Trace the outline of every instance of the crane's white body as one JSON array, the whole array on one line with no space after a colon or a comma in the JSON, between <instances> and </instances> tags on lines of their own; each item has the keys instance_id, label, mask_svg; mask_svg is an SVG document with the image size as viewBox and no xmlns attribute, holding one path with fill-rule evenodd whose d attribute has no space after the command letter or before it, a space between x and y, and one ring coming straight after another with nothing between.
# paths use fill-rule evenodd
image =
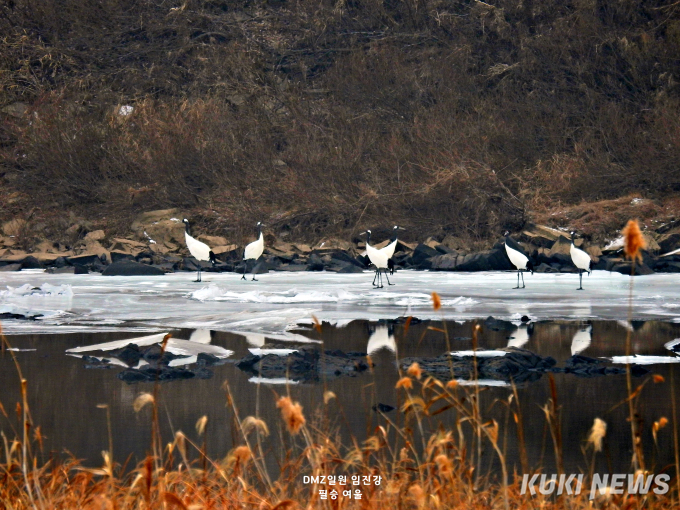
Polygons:
<instances>
[{"instance_id":1,"label":"crane's white body","mask_svg":"<svg viewBox=\"0 0 680 510\"><path fill-rule=\"evenodd\" d=\"M185 239L187 247L191 255L195 258L200 261L210 261L210 254L211 250L208 245L194 238L185 231Z\"/></svg>"},{"instance_id":2,"label":"crane's white body","mask_svg":"<svg viewBox=\"0 0 680 510\"><path fill-rule=\"evenodd\" d=\"M581 329L573 336L571 347L571 351L572 355L576 355L583 351L590 346L592 339L592 325L589 325L585 328Z\"/></svg>"},{"instance_id":3,"label":"crane's white body","mask_svg":"<svg viewBox=\"0 0 680 510\"><path fill-rule=\"evenodd\" d=\"M254 259L257 260L262 254L264 250L264 239L261 231L259 237L256 241L250 243L245 247L244 254L244 260Z\"/></svg>"},{"instance_id":4,"label":"crane's white body","mask_svg":"<svg viewBox=\"0 0 680 510\"><path fill-rule=\"evenodd\" d=\"M590 267L591 259L588 253L576 247L573 241L570 247L570 252L571 258L575 266L579 269L583 271L590 271Z\"/></svg>"},{"instance_id":5,"label":"crane's white body","mask_svg":"<svg viewBox=\"0 0 680 510\"><path fill-rule=\"evenodd\" d=\"M388 261L390 257L387 253L370 245L367 240L366 247L366 252L368 257L373 264L379 269L387 269L388 265Z\"/></svg>"},{"instance_id":6,"label":"crane's white body","mask_svg":"<svg viewBox=\"0 0 680 510\"><path fill-rule=\"evenodd\" d=\"M527 270L527 264L529 260L527 256L516 250L510 247L505 242L505 249L508 256L512 264L519 270Z\"/></svg>"}]
</instances>

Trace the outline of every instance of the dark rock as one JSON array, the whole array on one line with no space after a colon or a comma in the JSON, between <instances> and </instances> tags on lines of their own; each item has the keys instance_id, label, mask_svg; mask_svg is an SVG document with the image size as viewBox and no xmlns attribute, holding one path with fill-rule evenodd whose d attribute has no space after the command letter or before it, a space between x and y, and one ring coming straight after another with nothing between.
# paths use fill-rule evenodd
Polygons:
<instances>
[{"instance_id":1,"label":"dark rock","mask_svg":"<svg viewBox=\"0 0 680 510\"><path fill-rule=\"evenodd\" d=\"M370 261L365 257L360 256L356 258L356 259L345 252L340 251L336 251L331 254L331 262L333 263L338 261L352 264L357 266L363 269L367 268Z\"/></svg>"},{"instance_id":2,"label":"dark rock","mask_svg":"<svg viewBox=\"0 0 680 510\"><path fill-rule=\"evenodd\" d=\"M307 269L307 265L297 264L283 264L276 270L283 271L288 271L292 272L301 271L306 271Z\"/></svg>"},{"instance_id":3,"label":"dark rock","mask_svg":"<svg viewBox=\"0 0 680 510\"><path fill-rule=\"evenodd\" d=\"M117 251L111 251L110 254L112 263L113 263L130 260L130 261L134 261L135 257L132 255L128 253Z\"/></svg>"},{"instance_id":4,"label":"dark rock","mask_svg":"<svg viewBox=\"0 0 680 510\"><path fill-rule=\"evenodd\" d=\"M66 258L64 257L59 257L54 260L53 265L56 268L63 268L67 266L68 262Z\"/></svg>"},{"instance_id":5,"label":"dark rock","mask_svg":"<svg viewBox=\"0 0 680 510\"><path fill-rule=\"evenodd\" d=\"M513 323L509 321L501 320L497 319L490 315L484 322L484 327L490 329L494 331L513 331L517 328Z\"/></svg>"},{"instance_id":6,"label":"dark rock","mask_svg":"<svg viewBox=\"0 0 680 510\"><path fill-rule=\"evenodd\" d=\"M296 351L286 356L281 356L270 354L263 356L257 356L250 354L237 362L236 366L240 369L266 378L289 378L293 380L315 382L325 377L354 376L368 369L365 354L347 353L338 350L334 351L321 352L316 348L309 346L303 346Z\"/></svg>"},{"instance_id":7,"label":"dark rock","mask_svg":"<svg viewBox=\"0 0 680 510\"><path fill-rule=\"evenodd\" d=\"M80 264L73 264L74 272L74 274L78 275L79 274L89 274L89 271L87 267Z\"/></svg>"},{"instance_id":8,"label":"dark rock","mask_svg":"<svg viewBox=\"0 0 680 510\"><path fill-rule=\"evenodd\" d=\"M68 262L73 265L90 266L96 262L101 262L99 256L95 254L88 254L84 255L74 256L67 258Z\"/></svg>"},{"instance_id":9,"label":"dark rock","mask_svg":"<svg viewBox=\"0 0 680 510\"><path fill-rule=\"evenodd\" d=\"M102 273L102 275L111 276L137 276L141 275L145 276L158 275L162 275L166 273L163 270L157 267L147 265L132 261L124 261L120 262L116 262L109 265Z\"/></svg>"},{"instance_id":10,"label":"dark rock","mask_svg":"<svg viewBox=\"0 0 680 510\"><path fill-rule=\"evenodd\" d=\"M167 381L189 379L196 377L197 374L193 371L184 368L174 367L167 367L145 367L141 369L127 369L121 372L116 377L128 383L144 382Z\"/></svg>"},{"instance_id":11,"label":"dark rock","mask_svg":"<svg viewBox=\"0 0 680 510\"><path fill-rule=\"evenodd\" d=\"M323 271L324 267L324 261L316 253L311 253L308 259L308 264L307 271Z\"/></svg>"},{"instance_id":12,"label":"dark rock","mask_svg":"<svg viewBox=\"0 0 680 510\"><path fill-rule=\"evenodd\" d=\"M110 355L117 358L125 363L129 366L137 365L142 356L140 349L136 344L131 343L121 349L117 349L108 351Z\"/></svg>"},{"instance_id":13,"label":"dark rock","mask_svg":"<svg viewBox=\"0 0 680 510\"><path fill-rule=\"evenodd\" d=\"M661 235L658 239L657 242L659 245L662 254L665 253L670 252L680 247L680 232L674 232Z\"/></svg>"},{"instance_id":14,"label":"dark rock","mask_svg":"<svg viewBox=\"0 0 680 510\"><path fill-rule=\"evenodd\" d=\"M32 256L27 256L21 263L21 268L24 269L41 269L44 267L43 266L38 259Z\"/></svg>"},{"instance_id":15,"label":"dark rock","mask_svg":"<svg viewBox=\"0 0 680 510\"><path fill-rule=\"evenodd\" d=\"M458 259L463 259L464 257L459 255L454 252L449 254L439 255L435 256L430 259L431 265L432 270L448 271L456 269Z\"/></svg>"},{"instance_id":16,"label":"dark rock","mask_svg":"<svg viewBox=\"0 0 680 510\"><path fill-rule=\"evenodd\" d=\"M68 267L62 267L58 268L52 267L47 269L48 274L75 274L75 267L71 266L66 266Z\"/></svg>"},{"instance_id":17,"label":"dark rock","mask_svg":"<svg viewBox=\"0 0 680 510\"><path fill-rule=\"evenodd\" d=\"M422 244L417 245L413 252L411 256L411 263L415 266L422 266L425 261L433 257L440 255L441 253L435 249L421 243Z\"/></svg>"},{"instance_id":18,"label":"dark rock","mask_svg":"<svg viewBox=\"0 0 680 510\"><path fill-rule=\"evenodd\" d=\"M0 266L0 271L5 272L13 271L17 271L21 270L22 266L20 263L9 263L11 264L7 264Z\"/></svg>"},{"instance_id":19,"label":"dark rock","mask_svg":"<svg viewBox=\"0 0 680 510\"><path fill-rule=\"evenodd\" d=\"M444 255L449 254L453 254L458 255L457 251L443 244L438 244L435 246L435 250Z\"/></svg>"},{"instance_id":20,"label":"dark rock","mask_svg":"<svg viewBox=\"0 0 680 510\"><path fill-rule=\"evenodd\" d=\"M5 313L0 313L0 320L12 319L21 320L35 320L38 318L44 316L41 314L37 314L31 315L30 312L27 314L23 314L7 312L3 312Z\"/></svg>"},{"instance_id":21,"label":"dark rock","mask_svg":"<svg viewBox=\"0 0 680 510\"><path fill-rule=\"evenodd\" d=\"M360 273L364 272L364 269L356 265L350 263L346 263L342 266L338 266L340 265L333 266L333 268L337 268L336 271L338 273Z\"/></svg>"},{"instance_id":22,"label":"dark rock","mask_svg":"<svg viewBox=\"0 0 680 510\"><path fill-rule=\"evenodd\" d=\"M611 269L612 272L618 272L618 273L630 275L632 270L632 264L629 260L615 265ZM634 276L643 275L647 275L654 274L654 271L650 267L643 263L636 263L634 269Z\"/></svg>"},{"instance_id":23,"label":"dark rock","mask_svg":"<svg viewBox=\"0 0 680 510\"><path fill-rule=\"evenodd\" d=\"M503 270L515 270L514 266L510 262L504 249L497 249L490 250L476 253L465 256L461 262L459 258L456 270L461 271L480 271Z\"/></svg>"},{"instance_id":24,"label":"dark rock","mask_svg":"<svg viewBox=\"0 0 680 510\"><path fill-rule=\"evenodd\" d=\"M387 413L397 409L393 406L381 403L378 403L372 406L372 410L376 412Z\"/></svg>"},{"instance_id":25,"label":"dark rock","mask_svg":"<svg viewBox=\"0 0 680 510\"><path fill-rule=\"evenodd\" d=\"M209 366L221 365L227 362L224 359L208 353L199 353L197 357L197 365L204 367Z\"/></svg>"}]
</instances>

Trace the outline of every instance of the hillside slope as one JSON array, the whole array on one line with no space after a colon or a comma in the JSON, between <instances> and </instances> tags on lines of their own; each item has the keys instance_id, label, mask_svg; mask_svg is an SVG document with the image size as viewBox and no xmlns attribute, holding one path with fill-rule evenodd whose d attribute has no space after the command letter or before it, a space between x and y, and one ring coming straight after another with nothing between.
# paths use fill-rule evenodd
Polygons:
<instances>
[{"instance_id":1,"label":"hillside slope","mask_svg":"<svg viewBox=\"0 0 680 510\"><path fill-rule=\"evenodd\" d=\"M672 1L596 0L524 2L351 0L310 2L197 0L140 2L133 0L38 2L11 0L0 5L0 168L4 218L29 217L45 231L64 232L76 217L85 217L113 231L124 231L139 211L179 207L216 235L243 238L259 219L292 239L310 239L323 235L351 236L367 226L405 225L412 236L451 234L475 240L493 238L555 208L634 195L663 204L680 190L680 4Z\"/></svg>"}]
</instances>

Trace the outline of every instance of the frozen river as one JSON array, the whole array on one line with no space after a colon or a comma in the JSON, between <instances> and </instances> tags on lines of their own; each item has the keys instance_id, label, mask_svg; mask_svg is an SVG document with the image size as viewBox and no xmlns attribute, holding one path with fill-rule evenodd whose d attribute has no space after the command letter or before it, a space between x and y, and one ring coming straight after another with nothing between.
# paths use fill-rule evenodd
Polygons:
<instances>
[{"instance_id":1,"label":"frozen river","mask_svg":"<svg viewBox=\"0 0 680 510\"><path fill-rule=\"evenodd\" d=\"M195 273L179 273L150 277L112 277L96 275L56 275L30 271L0 273L0 312L42 314L36 321L14 320L3 321L3 330L8 334L47 332L118 331L159 331L171 328L203 328L217 331L275 335L281 339L294 338L288 331L297 324L311 321L313 317L340 326L356 319L375 320L411 315L424 319L466 320L491 316L513 321L525 315L533 319L593 319L622 320L628 317L630 276L599 271L584 277L584 291L577 291L577 274L542 274L526 275L526 289L512 289L516 282L515 272L453 273L449 272L401 271L392 278L394 286L377 289L371 287L372 273L342 274L323 272L282 272L259 275L259 282L244 281L235 273L207 273L202 283L194 283ZM634 278L633 318L641 320L657 319L673 322L680 322L680 274L657 274ZM442 299L442 310L433 312L431 292L438 292Z\"/></svg>"}]
</instances>

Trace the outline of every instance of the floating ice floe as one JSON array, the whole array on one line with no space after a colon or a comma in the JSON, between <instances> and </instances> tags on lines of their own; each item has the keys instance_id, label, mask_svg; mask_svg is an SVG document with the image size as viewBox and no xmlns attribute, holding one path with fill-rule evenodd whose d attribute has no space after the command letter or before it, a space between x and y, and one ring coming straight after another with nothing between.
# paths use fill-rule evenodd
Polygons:
<instances>
[{"instance_id":1,"label":"floating ice floe","mask_svg":"<svg viewBox=\"0 0 680 510\"><path fill-rule=\"evenodd\" d=\"M10 299L20 297L64 297L69 298L73 297L73 292L71 286L66 284L57 286L47 283L43 283L40 287L36 287L29 284L25 284L16 288L7 285L7 291L0 291L0 298Z\"/></svg>"},{"instance_id":2,"label":"floating ice floe","mask_svg":"<svg viewBox=\"0 0 680 510\"><path fill-rule=\"evenodd\" d=\"M480 379L476 381L472 380L464 379L456 379L456 382L462 386L472 386L477 385L481 386L502 387L508 387L512 385L508 382L499 380L489 379Z\"/></svg>"},{"instance_id":3,"label":"floating ice floe","mask_svg":"<svg viewBox=\"0 0 680 510\"><path fill-rule=\"evenodd\" d=\"M479 357L496 357L505 356L507 353L507 351L490 350L475 350L477 351L469 350L465 350L461 351L454 351L450 353L451 356L462 357L470 357L474 356Z\"/></svg>"},{"instance_id":4,"label":"floating ice floe","mask_svg":"<svg viewBox=\"0 0 680 510\"><path fill-rule=\"evenodd\" d=\"M217 346L199 342L170 338L166 345L166 351L176 355L187 356L196 356L201 353L210 354L219 358L226 358L232 355L233 351ZM107 351L123 348L130 344L134 344L140 347L149 346L162 343L166 333L160 333L151 335L79 347L66 350L66 354L73 354L90 352L95 351Z\"/></svg>"},{"instance_id":5,"label":"floating ice floe","mask_svg":"<svg viewBox=\"0 0 680 510\"><path fill-rule=\"evenodd\" d=\"M251 354L258 356L274 355L281 356L286 356L298 351L297 349L272 348L248 348Z\"/></svg>"},{"instance_id":6,"label":"floating ice floe","mask_svg":"<svg viewBox=\"0 0 680 510\"><path fill-rule=\"evenodd\" d=\"M680 345L680 338L678 338L664 344L665 348L674 352L676 352L676 346Z\"/></svg>"},{"instance_id":7,"label":"floating ice floe","mask_svg":"<svg viewBox=\"0 0 680 510\"><path fill-rule=\"evenodd\" d=\"M635 355L631 356L615 356L611 358L611 362L615 364L629 364L650 365L657 364L676 363L680 362L680 357L676 356L665 356L643 355Z\"/></svg>"},{"instance_id":8,"label":"floating ice floe","mask_svg":"<svg viewBox=\"0 0 680 510\"><path fill-rule=\"evenodd\" d=\"M278 385L287 384L299 384L299 381L296 381L284 378L268 378L264 377L254 376L249 379L248 382L259 384L259 383L266 384L274 384Z\"/></svg>"},{"instance_id":9,"label":"floating ice floe","mask_svg":"<svg viewBox=\"0 0 680 510\"><path fill-rule=\"evenodd\" d=\"M38 350L34 348L16 348L12 347L7 349L8 351L19 352L33 352Z\"/></svg>"}]
</instances>

